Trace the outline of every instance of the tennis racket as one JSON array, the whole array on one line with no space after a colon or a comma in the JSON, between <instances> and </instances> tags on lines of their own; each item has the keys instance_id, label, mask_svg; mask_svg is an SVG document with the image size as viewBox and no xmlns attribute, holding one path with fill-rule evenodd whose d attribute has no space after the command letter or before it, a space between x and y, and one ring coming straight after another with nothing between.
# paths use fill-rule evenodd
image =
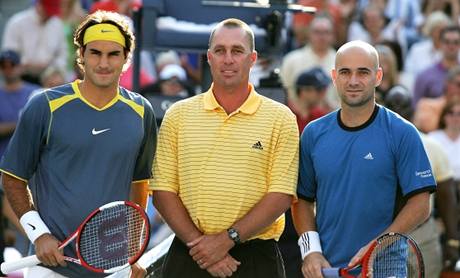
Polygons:
<instances>
[{"instance_id":1,"label":"tennis racket","mask_svg":"<svg viewBox=\"0 0 460 278\"><path fill-rule=\"evenodd\" d=\"M65 260L78 264L92 271L102 273L113 273L129 266L135 263L143 253L148 244L150 231L148 218L145 212L141 207L134 203L126 201L115 201L107 204L93 211L80 225L76 231L60 244L59 248L62 249L75 239L76 250L77 258L65 256ZM1 271L6 274L19 269L36 265L40 263L36 255L32 255L13 262L6 262L1 264Z\"/></svg>"},{"instance_id":2,"label":"tennis racket","mask_svg":"<svg viewBox=\"0 0 460 278\"><path fill-rule=\"evenodd\" d=\"M351 278L355 277L370 278L424 278L424 267L423 258L419 249L415 241L406 235L391 232L383 235L376 239L372 244L361 260L356 264L350 267L342 268L326 268L322 270L324 278L335 278L340 277Z\"/></svg>"}]
</instances>

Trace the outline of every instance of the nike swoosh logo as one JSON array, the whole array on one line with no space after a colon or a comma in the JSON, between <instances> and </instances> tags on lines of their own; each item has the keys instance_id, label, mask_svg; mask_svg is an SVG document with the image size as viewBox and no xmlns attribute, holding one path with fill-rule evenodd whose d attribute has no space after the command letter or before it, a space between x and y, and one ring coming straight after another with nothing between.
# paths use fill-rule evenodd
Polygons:
<instances>
[{"instance_id":1,"label":"nike swoosh logo","mask_svg":"<svg viewBox=\"0 0 460 278\"><path fill-rule=\"evenodd\" d=\"M97 135L105 132L110 130L110 128L100 130L96 130L94 127L91 132L92 132L92 135Z\"/></svg>"},{"instance_id":2,"label":"nike swoosh logo","mask_svg":"<svg viewBox=\"0 0 460 278\"><path fill-rule=\"evenodd\" d=\"M114 32L112 30L101 30L101 34L102 33Z\"/></svg>"},{"instance_id":3,"label":"nike swoosh logo","mask_svg":"<svg viewBox=\"0 0 460 278\"><path fill-rule=\"evenodd\" d=\"M36 230L36 227L33 225L29 223L26 223L33 229L31 230Z\"/></svg>"}]
</instances>

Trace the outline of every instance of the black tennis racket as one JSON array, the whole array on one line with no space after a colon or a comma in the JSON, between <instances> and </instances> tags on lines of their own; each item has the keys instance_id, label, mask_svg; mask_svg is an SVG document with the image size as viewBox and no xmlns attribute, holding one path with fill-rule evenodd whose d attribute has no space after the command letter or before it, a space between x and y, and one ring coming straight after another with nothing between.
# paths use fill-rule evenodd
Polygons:
<instances>
[{"instance_id":1,"label":"black tennis racket","mask_svg":"<svg viewBox=\"0 0 460 278\"><path fill-rule=\"evenodd\" d=\"M107 204L93 211L80 225L76 231L60 244L59 248L62 249L75 239L77 258L65 256L65 260L78 264L92 271L102 273L113 273L134 264L144 252L149 240L150 230L148 218L145 212L141 207L134 203L126 201L115 201ZM32 255L13 262L5 262L1 264L1 269L3 273L9 273L19 269L36 265L40 263L36 255Z\"/></svg>"},{"instance_id":2,"label":"black tennis racket","mask_svg":"<svg viewBox=\"0 0 460 278\"><path fill-rule=\"evenodd\" d=\"M356 277L369 278L424 278L424 265L422 255L415 241L411 238L402 234L392 232L383 235L376 239L359 262L351 267L341 268L326 268L322 270L324 278L335 278L339 277L352 278Z\"/></svg>"}]
</instances>

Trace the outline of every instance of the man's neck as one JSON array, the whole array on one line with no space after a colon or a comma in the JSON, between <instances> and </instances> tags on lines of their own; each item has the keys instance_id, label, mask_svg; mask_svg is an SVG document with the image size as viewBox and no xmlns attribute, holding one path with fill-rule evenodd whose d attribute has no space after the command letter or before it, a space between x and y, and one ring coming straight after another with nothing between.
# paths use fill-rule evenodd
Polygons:
<instances>
[{"instance_id":1,"label":"man's neck","mask_svg":"<svg viewBox=\"0 0 460 278\"><path fill-rule=\"evenodd\" d=\"M19 80L7 83L5 83L4 87L6 91L10 92L14 92L18 90L23 86L23 82L19 79Z\"/></svg>"},{"instance_id":2,"label":"man's neck","mask_svg":"<svg viewBox=\"0 0 460 278\"><path fill-rule=\"evenodd\" d=\"M374 111L375 107L375 103L376 102L372 101L367 104L362 106L356 107L351 107L346 105L342 105L342 108L340 114L341 120L344 125L348 127L357 127L362 125L368 121L372 115Z\"/></svg>"},{"instance_id":3,"label":"man's neck","mask_svg":"<svg viewBox=\"0 0 460 278\"><path fill-rule=\"evenodd\" d=\"M246 83L245 87L244 85L234 88L229 88L213 86L213 92L214 96L217 101L224 109L228 115L229 115L238 109L245 102L248 97L250 92L249 87Z\"/></svg>"},{"instance_id":4,"label":"man's neck","mask_svg":"<svg viewBox=\"0 0 460 278\"><path fill-rule=\"evenodd\" d=\"M459 64L457 60L457 59L450 60L448 59L443 59L442 61L442 65L447 69L453 68L454 67L458 65Z\"/></svg>"},{"instance_id":5,"label":"man's neck","mask_svg":"<svg viewBox=\"0 0 460 278\"><path fill-rule=\"evenodd\" d=\"M321 58L325 57L327 54L329 49L327 48L312 48L314 47L311 48L312 50L315 54L316 55Z\"/></svg>"},{"instance_id":6,"label":"man's neck","mask_svg":"<svg viewBox=\"0 0 460 278\"><path fill-rule=\"evenodd\" d=\"M105 106L117 96L118 90L118 84L113 86L107 87L99 87L92 84L91 82L84 81L79 84L80 94L90 103L96 107L101 108Z\"/></svg>"}]
</instances>

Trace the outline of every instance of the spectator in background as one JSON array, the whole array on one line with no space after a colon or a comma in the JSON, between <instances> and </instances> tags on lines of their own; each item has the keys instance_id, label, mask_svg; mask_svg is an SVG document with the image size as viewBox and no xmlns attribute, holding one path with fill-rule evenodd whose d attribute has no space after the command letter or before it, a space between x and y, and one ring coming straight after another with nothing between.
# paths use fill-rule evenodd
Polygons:
<instances>
[{"instance_id":1,"label":"spectator in background","mask_svg":"<svg viewBox=\"0 0 460 278\"><path fill-rule=\"evenodd\" d=\"M34 5L30 8L13 15L6 24L2 42L2 49L9 49L17 51L21 57L21 62L23 69L23 79L33 83L39 84L40 75L48 66L53 65L65 69L67 68L67 56L68 54L63 22L59 17L61 9L60 0L36 0Z\"/></svg>"},{"instance_id":2,"label":"spectator in background","mask_svg":"<svg viewBox=\"0 0 460 278\"><path fill-rule=\"evenodd\" d=\"M188 97L193 95L193 90L187 81L187 77L186 72L181 66L174 64L168 64L162 68L159 74L159 81L152 84L146 86L141 89L140 93L145 96L152 95L177 96L184 97Z\"/></svg>"},{"instance_id":3,"label":"spectator in background","mask_svg":"<svg viewBox=\"0 0 460 278\"><path fill-rule=\"evenodd\" d=\"M73 35L76 28L81 22L84 18L86 13L81 6L80 0L61 0L61 18L63 22L64 26L64 33L66 38L67 48L67 67L66 72L64 76L66 81L76 79L76 71L78 71L76 63L76 48L73 42Z\"/></svg>"},{"instance_id":4,"label":"spectator in background","mask_svg":"<svg viewBox=\"0 0 460 278\"><path fill-rule=\"evenodd\" d=\"M0 73L2 76L4 81L4 85L0 87L0 158L3 156L10 139L15 129L19 117L20 111L24 106L32 93L40 88L38 85L32 84L21 80L22 68L20 64L20 57L15 51L9 50L0 51ZM29 244L27 239L20 233L20 229L14 229L15 239L15 247L23 256L27 254ZM2 207L4 211L9 207L8 201L3 197ZM18 220L17 220L14 214L9 214L9 219L16 225ZM0 256L4 253L0 248Z\"/></svg>"},{"instance_id":5,"label":"spectator in background","mask_svg":"<svg viewBox=\"0 0 460 278\"><path fill-rule=\"evenodd\" d=\"M420 1L414 0L387 0L386 3L384 13L386 18L390 21L390 25L395 25L400 33L403 44L406 48L406 49L410 48L412 44L420 39L419 29L422 24L424 19L423 15L421 11L421 6Z\"/></svg>"},{"instance_id":6,"label":"spectator in background","mask_svg":"<svg viewBox=\"0 0 460 278\"><path fill-rule=\"evenodd\" d=\"M50 88L55 87L66 84L65 72L61 69L57 67L48 67L42 74L40 78L43 88Z\"/></svg>"},{"instance_id":7,"label":"spectator in background","mask_svg":"<svg viewBox=\"0 0 460 278\"><path fill-rule=\"evenodd\" d=\"M306 6L316 7L317 11L316 14L330 17L333 24L333 30L337 44L338 46L346 41L346 31L348 27L345 19L350 15L344 12L351 12L351 10L341 10L339 5L329 0L300 0L296 3ZM299 48L305 46L309 40L309 31L308 27L314 19L315 15L304 13L294 13L292 23L292 30L294 37L294 48Z\"/></svg>"},{"instance_id":8,"label":"spectator in background","mask_svg":"<svg viewBox=\"0 0 460 278\"><path fill-rule=\"evenodd\" d=\"M431 196L430 204L433 208L435 200L444 229L444 237L448 240L443 240L443 244L441 247L440 234L437 225L432 213L430 218L418 227L410 234L416 241L421 250L424 260L426 277L439 277L442 269L446 266L452 267L459 257L459 250L455 245L459 243L457 204L456 191L453 181L453 172L450 166L448 157L440 144L422 132L421 137L433 170L437 185L437 192ZM414 112L409 91L403 87L399 86L390 90L384 100L385 106L397 113L410 122ZM442 259L442 258L444 258L444 265Z\"/></svg>"},{"instance_id":9,"label":"spectator in background","mask_svg":"<svg viewBox=\"0 0 460 278\"><path fill-rule=\"evenodd\" d=\"M328 112L320 106L320 105L326 94L326 92L331 82L330 78L320 67L315 67L300 74L296 82L297 101L294 102L291 100L288 105L296 116L300 135L308 123L324 115Z\"/></svg>"},{"instance_id":10,"label":"spectator in background","mask_svg":"<svg viewBox=\"0 0 460 278\"><path fill-rule=\"evenodd\" d=\"M429 133L429 136L440 143L443 147L448 156L451 165L454 171L454 178L457 190L460 190L460 102L450 102L452 103L447 103L442 112L439 122L439 129Z\"/></svg>"},{"instance_id":11,"label":"spectator in background","mask_svg":"<svg viewBox=\"0 0 460 278\"><path fill-rule=\"evenodd\" d=\"M97 1L92 4L90 8L90 13L93 13L99 10L114 12L125 15L129 16L133 15L132 14L133 9L137 9L141 7L142 5L142 1L140 0L100 0L102 1Z\"/></svg>"},{"instance_id":12,"label":"spectator in background","mask_svg":"<svg viewBox=\"0 0 460 278\"><path fill-rule=\"evenodd\" d=\"M456 24L460 24L460 2L457 0L426 0L425 3L424 11L425 15L428 15L436 11L440 11L445 13L450 16L451 20Z\"/></svg>"},{"instance_id":13,"label":"spectator in background","mask_svg":"<svg viewBox=\"0 0 460 278\"><path fill-rule=\"evenodd\" d=\"M386 96L389 91L395 86L399 85L399 76L400 74L398 70L396 57L394 53L391 48L385 45L377 45L375 47L378 53L380 65L384 73L382 80L378 87L376 89L376 103L383 104Z\"/></svg>"},{"instance_id":14,"label":"spectator in background","mask_svg":"<svg viewBox=\"0 0 460 278\"><path fill-rule=\"evenodd\" d=\"M5 50L0 53L0 72L3 77L5 84L0 89L0 157L2 156L15 129L19 116L19 112L26 103L31 93L35 90L39 88L39 86L22 81L21 78L22 68L20 64L20 57L14 50Z\"/></svg>"},{"instance_id":15,"label":"spectator in background","mask_svg":"<svg viewBox=\"0 0 460 278\"><path fill-rule=\"evenodd\" d=\"M460 47L460 26L452 25L442 29L441 34L440 33L441 43L442 59L437 63L429 67L423 71L417 76L414 88L414 92L413 105L414 107L421 98L436 98L441 97L444 93L444 86L446 77L449 70L459 64L458 58Z\"/></svg>"},{"instance_id":16,"label":"spectator in background","mask_svg":"<svg viewBox=\"0 0 460 278\"><path fill-rule=\"evenodd\" d=\"M332 46L334 39L332 22L328 17L322 16L318 16L314 18L309 26L309 43L303 47L292 51L286 55L283 59L280 71L280 75L283 85L288 90L288 99L293 100L297 98L296 94L295 83L299 75L304 71L317 66L321 67L326 72L330 72L334 66L335 52ZM327 91L326 100L328 108L334 108L338 107L338 98L333 89Z\"/></svg>"},{"instance_id":17,"label":"spectator in background","mask_svg":"<svg viewBox=\"0 0 460 278\"><path fill-rule=\"evenodd\" d=\"M423 98L417 103L414 118L414 124L416 124L420 130L426 133L436 130L439 126L439 122L441 114L443 109L447 103L458 102L460 101L460 66L456 66L449 70L445 81L444 88L444 93L441 97L437 98Z\"/></svg>"},{"instance_id":18,"label":"spectator in background","mask_svg":"<svg viewBox=\"0 0 460 278\"><path fill-rule=\"evenodd\" d=\"M410 49L405 60L404 67L405 72L414 78L425 69L441 60L442 56L441 47L441 41L440 34L442 29L450 25L452 22L447 15L440 11L437 11L429 14L423 26L423 33L426 38L425 39L414 44Z\"/></svg>"},{"instance_id":19,"label":"spectator in background","mask_svg":"<svg viewBox=\"0 0 460 278\"><path fill-rule=\"evenodd\" d=\"M387 41L397 42L401 47L405 48L405 43L397 29L397 24L393 22L388 23L383 10L378 4L371 4L362 10L359 18L351 23L348 32L348 41L357 40L361 40L374 45Z\"/></svg>"}]
</instances>

